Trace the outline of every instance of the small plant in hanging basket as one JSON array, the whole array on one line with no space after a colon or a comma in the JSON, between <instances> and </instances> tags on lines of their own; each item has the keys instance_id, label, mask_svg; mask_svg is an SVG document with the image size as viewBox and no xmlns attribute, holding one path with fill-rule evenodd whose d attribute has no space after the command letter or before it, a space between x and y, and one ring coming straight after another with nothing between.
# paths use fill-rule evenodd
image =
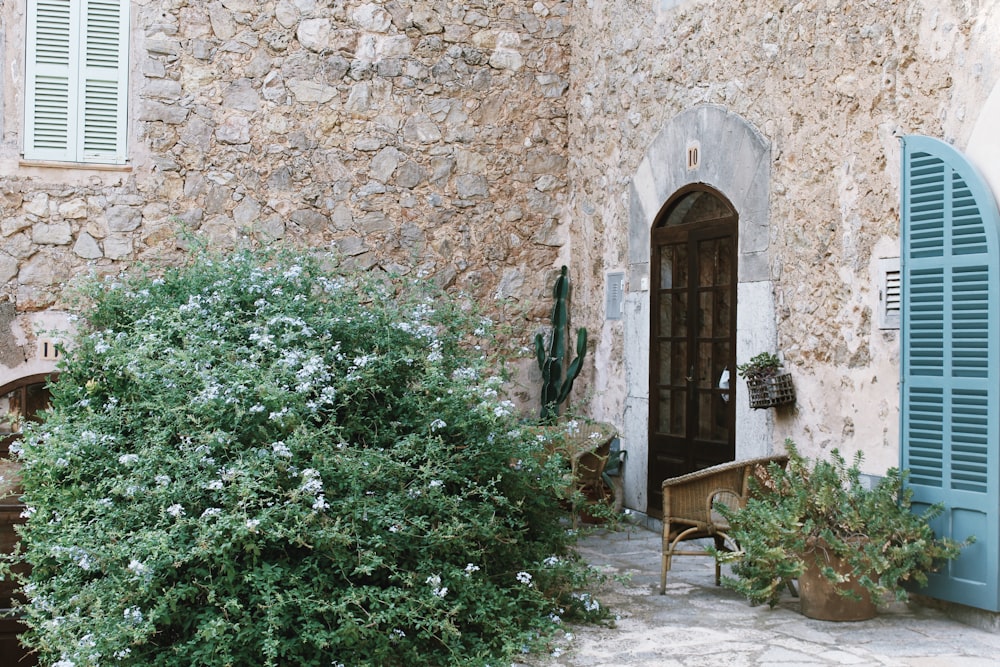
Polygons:
<instances>
[{"instance_id":1,"label":"small plant in hanging basket","mask_svg":"<svg viewBox=\"0 0 1000 667\"><path fill-rule=\"evenodd\" d=\"M782 372L782 363L776 355L767 352L763 352L751 358L748 362L737 366L737 373L746 380L748 388L750 407L754 409L760 409L795 402L795 393L791 374Z\"/></svg>"}]
</instances>

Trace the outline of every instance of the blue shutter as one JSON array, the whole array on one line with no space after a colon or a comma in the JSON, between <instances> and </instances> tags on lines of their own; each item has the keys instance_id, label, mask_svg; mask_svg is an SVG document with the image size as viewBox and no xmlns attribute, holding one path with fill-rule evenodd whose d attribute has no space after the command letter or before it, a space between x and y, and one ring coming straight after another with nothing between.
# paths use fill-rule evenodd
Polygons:
<instances>
[{"instance_id":1,"label":"blue shutter","mask_svg":"<svg viewBox=\"0 0 1000 667\"><path fill-rule=\"evenodd\" d=\"M909 469L916 511L941 501L946 510L934 525L937 532L961 540L975 534L976 542L934 576L923 594L992 611L1000 611L1000 463L1000 367L1000 214L985 182L959 152L941 141L912 135L903 140L901 232L902 301L901 350L901 467Z\"/></svg>"}]
</instances>

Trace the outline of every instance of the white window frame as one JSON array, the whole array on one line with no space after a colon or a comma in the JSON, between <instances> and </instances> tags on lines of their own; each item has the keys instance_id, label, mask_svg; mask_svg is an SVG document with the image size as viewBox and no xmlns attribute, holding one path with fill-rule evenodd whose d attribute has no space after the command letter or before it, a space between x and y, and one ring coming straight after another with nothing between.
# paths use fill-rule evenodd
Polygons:
<instances>
[{"instance_id":1,"label":"white window frame","mask_svg":"<svg viewBox=\"0 0 1000 667\"><path fill-rule=\"evenodd\" d=\"M25 160L107 164L125 164L127 160L127 114L129 30L129 0L26 0L24 141L23 152Z\"/></svg>"}]
</instances>

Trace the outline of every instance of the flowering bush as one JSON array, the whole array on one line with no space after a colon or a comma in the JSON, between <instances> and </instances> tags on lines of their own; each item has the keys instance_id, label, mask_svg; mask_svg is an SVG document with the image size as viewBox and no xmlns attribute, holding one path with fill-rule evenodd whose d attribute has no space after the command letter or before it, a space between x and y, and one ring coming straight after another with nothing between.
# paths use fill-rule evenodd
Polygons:
<instances>
[{"instance_id":1,"label":"flowering bush","mask_svg":"<svg viewBox=\"0 0 1000 667\"><path fill-rule=\"evenodd\" d=\"M118 283L95 281L86 288L87 321L66 355L45 423L26 426L21 453L27 515L20 557L34 568L26 582L26 641L44 663L63 667L93 665L409 665L496 665L528 647L538 647L567 615L598 616L603 610L588 596L573 593L591 574L572 554L557 498L564 484L562 462L541 455L546 442L522 430L488 369L489 325L466 305L410 284L323 269L322 259L247 252L223 258L203 256L160 277L136 276Z\"/></svg>"}]
</instances>

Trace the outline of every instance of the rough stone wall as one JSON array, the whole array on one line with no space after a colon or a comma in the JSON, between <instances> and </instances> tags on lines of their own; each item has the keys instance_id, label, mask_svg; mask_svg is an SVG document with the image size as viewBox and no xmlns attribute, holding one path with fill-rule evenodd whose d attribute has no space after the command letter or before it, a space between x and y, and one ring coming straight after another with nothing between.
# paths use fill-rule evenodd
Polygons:
<instances>
[{"instance_id":1,"label":"rough stone wall","mask_svg":"<svg viewBox=\"0 0 1000 667\"><path fill-rule=\"evenodd\" d=\"M869 468L876 472L898 463L898 332L875 327L877 258L898 255L899 148L896 133L921 133L964 145L981 105L1000 76L999 3L871 0L810 0L790 4L761 0L641 3L615 0L592 0L578 4L574 16L577 43L572 64L569 177L572 184L567 216L574 220L572 247L574 264L589 268L577 283L578 304L587 304L585 324L605 334L598 348L606 368L597 377L592 411L620 419L623 397L622 326L603 322L604 271L625 268L628 181L650 143L666 122L681 111L705 103L720 105L750 121L770 143L773 159L770 196L771 272L778 309L778 346L795 378L799 399L797 409L778 418L775 440L793 436L810 453L829 447L865 451Z\"/></svg>"},{"instance_id":2,"label":"rough stone wall","mask_svg":"<svg viewBox=\"0 0 1000 667\"><path fill-rule=\"evenodd\" d=\"M569 2L512 0L387 2L292 0L141 0L133 3L130 170L73 170L19 165L22 92L17 74L23 71L23 3L3 3L4 75L0 191L0 300L16 303L19 312L59 307L64 284L82 271L114 273L139 260L170 262L182 251L177 229L187 227L221 247L282 242L314 247L336 246L354 265L432 278L444 286L469 292L521 327L547 314L551 272L568 235L558 216L566 196L568 60L571 35Z\"/></svg>"}]
</instances>

